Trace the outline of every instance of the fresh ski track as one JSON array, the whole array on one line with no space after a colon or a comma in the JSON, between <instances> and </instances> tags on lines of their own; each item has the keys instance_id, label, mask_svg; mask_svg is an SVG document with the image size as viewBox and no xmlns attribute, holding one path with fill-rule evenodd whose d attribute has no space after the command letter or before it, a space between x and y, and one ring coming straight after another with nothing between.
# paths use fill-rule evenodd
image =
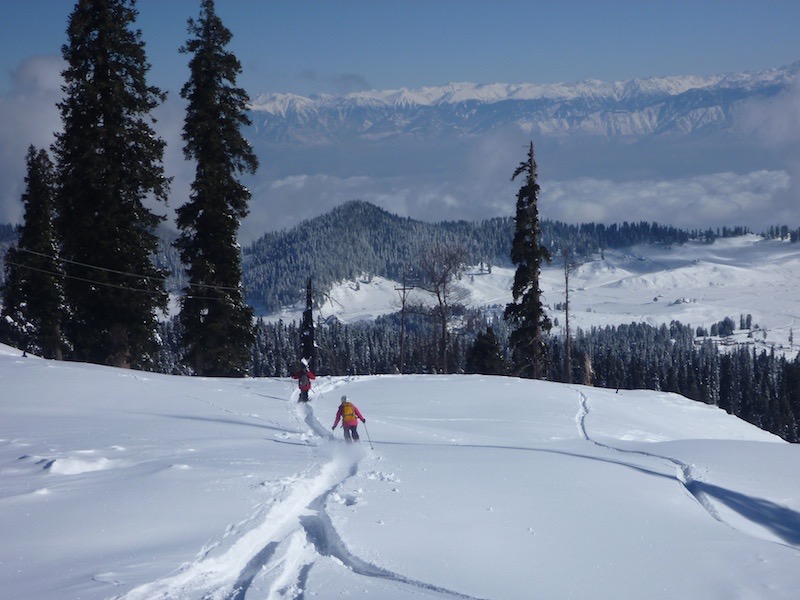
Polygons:
<instances>
[{"instance_id":1,"label":"fresh ski track","mask_svg":"<svg viewBox=\"0 0 800 600\"><path fill-rule=\"evenodd\" d=\"M579 410L575 418L580 436L589 443L612 452L638 456L670 464L676 469L675 481L681 485L688 495L692 498L712 517L717 521L743 535L767 541L791 548L800 548L800 546L786 542L781 542L770 536L761 536L745 531L723 518L712 499L703 489L707 484L696 478L695 470L693 466L673 457L637 450L624 449L600 442L592 438L588 432L586 425L586 420L590 413L590 397L580 389L573 388L579 397ZM629 464L619 463L628 467L638 469L644 469L644 467Z\"/></svg>"},{"instance_id":2,"label":"fresh ski track","mask_svg":"<svg viewBox=\"0 0 800 600\"><path fill-rule=\"evenodd\" d=\"M260 598L268 588L268 600L304 600L306 580L315 562L331 558L356 575L384 580L409 588L412 594L432 598L481 599L390 571L351 554L326 511L327 500L345 481L357 474L360 462L369 456L364 446L348 446L336 441L331 431L316 419L310 403L298 403L299 392L294 390L288 404L297 419L303 421L317 439L308 445L320 459L319 464L303 473L262 485L275 491L275 495L241 523L229 526L220 540L209 544L201 550L195 561L183 565L174 573L136 588L121 596L115 596L114 600L245 600L254 581L258 581ZM317 398L346 383L346 379L318 387ZM224 413L237 416L259 418L255 415L244 415L199 398Z\"/></svg>"},{"instance_id":3,"label":"fresh ski track","mask_svg":"<svg viewBox=\"0 0 800 600\"><path fill-rule=\"evenodd\" d=\"M298 393L295 389L286 404L299 422L303 422L310 432L309 449L316 456L317 464L303 473L261 484L272 491L270 500L257 507L254 513L240 523L230 526L221 538L201 550L195 561L185 564L173 574L140 586L117 598L121 600L247 600L249 590L271 600L304 600L307 579L316 561L332 560L357 576L384 580L409 589L410 594L433 598L460 598L466 600L480 600L474 597L396 573L358 557L349 550L326 511L327 500L342 484L358 473L360 464L373 458L364 446L347 446L337 441L328 427L319 422L313 412L313 403L297 403ZM703 491L703 482L697 481L693 466L678 459L641 450L632 450L614 446L593 439L587 428L591 399L582 389L573 388L580 400L575 420L580 438L607 451L655 460L674 469L676 483L714 519L742 534L790 547L798 547L763 536L755 536L723 518L709 495ZM350 381L344 379L319 386L311 399L319 399ZM260 418L255 415L241 414L203 399L223 413L240 417ZM647 466L619 463L626 467L645 470Z\"/></svg>"}]
</instances>

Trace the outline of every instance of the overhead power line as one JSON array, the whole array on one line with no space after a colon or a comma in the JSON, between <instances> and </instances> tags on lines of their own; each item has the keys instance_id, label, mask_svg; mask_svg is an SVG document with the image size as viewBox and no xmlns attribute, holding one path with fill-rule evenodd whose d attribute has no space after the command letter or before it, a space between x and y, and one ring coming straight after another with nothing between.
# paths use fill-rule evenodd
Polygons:
<instances>
[{"instance_id":1,"label":"overhead power line","mask_svg":"<svg viewBox=\"0 0 800 600\"><path fill-rule=\"evenodd\" d=\"M128 286L99 280L36 267L28 264L6 260L6 264L56 277L78 281L94 285L130 291L159 295L160 291ZM63 258L23 248L16 248L18 251L53 260L103 272L166 284L167 278L157 277L117 270ZM218 286L211 284L197 284L189 283L188 287L221 291L239 291L240 288L226 286ZM183 294L184 290L165 290L165 292L174 294L197 300L224 300L224 298L204 296L193 294ZM247 293L246 288L241 288L243 294Z\"/></svg>"},{"instance_id":2,"label":"overhead power line","mask_svg":"<svg viewBox=\"0 0 800 600\"><path fill-rule=\"evenodd\" d=\"M166 283L167 278L161 277L157 277L141 274L117 270L87 263L72 260L24 248L17 248L17 250L23 252L61 262L95 270L139 279L143 279L160 283ZM189 287L205 288L223 291L238 291L239 287L222 286L210 284L193 283L189 283Z\"/></svg>"}]
</instances>

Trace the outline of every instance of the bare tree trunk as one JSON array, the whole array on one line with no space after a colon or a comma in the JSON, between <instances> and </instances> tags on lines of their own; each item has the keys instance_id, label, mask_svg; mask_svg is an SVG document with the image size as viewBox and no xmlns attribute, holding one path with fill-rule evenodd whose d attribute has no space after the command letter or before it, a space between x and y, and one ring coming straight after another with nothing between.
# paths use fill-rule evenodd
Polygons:
<instances>
[{"instance_id":1,"label":"bare tree trunk","mask_svg":"<svg viewBox=\"0 0 800 600\"><path fill-rule=\"evenodd\" d=\"M451 307L458 299L458 294L453 282L456 276L463 268L467 256L466 249L460 245L448 246L437 242L422 252L419 261L420 270L426 279L424 289L435 297L438 307L441 331L440 336L440 350L441 370L444 374L448 373L447 354L447 326Z\"/></svg>"},{"instance_id":2,"label":"bare tree trunk","mask_svg":"<svg viewBox=\"0 0 800 600\"><path fill-rule=\"evenodd\" d=\"M413 286L407 286L407 275L404 273L402 287L394 289L400 293L401 311L401 323L399 345L399 373L404 374L405 342L405 336L406 310L407 302L410 291L415 287Z\"/></svg>"}]
</instances>

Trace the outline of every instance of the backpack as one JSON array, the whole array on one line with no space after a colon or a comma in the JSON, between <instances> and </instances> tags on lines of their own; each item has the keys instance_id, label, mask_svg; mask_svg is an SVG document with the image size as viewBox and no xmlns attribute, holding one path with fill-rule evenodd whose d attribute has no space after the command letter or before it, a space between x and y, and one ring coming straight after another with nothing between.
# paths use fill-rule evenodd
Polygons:
<instances>
[{"instance_id":1,"label":"backpack","mask_svg":"<svg viewBox=\"0 0 800 600\"><path fill-rule=\"evenodd\" d=\"M342 418L343 422L352 421L356 419L356 416L354 406L350 402L346 402L341 405L342 413Z\"/></svg>"}]
</instances>

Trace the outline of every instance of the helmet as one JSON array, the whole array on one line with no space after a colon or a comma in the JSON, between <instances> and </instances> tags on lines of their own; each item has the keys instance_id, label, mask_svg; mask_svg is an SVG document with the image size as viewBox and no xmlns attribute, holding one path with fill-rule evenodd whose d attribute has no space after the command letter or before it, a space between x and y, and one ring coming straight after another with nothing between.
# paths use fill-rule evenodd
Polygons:
<instances>
[{"instance_id":1,"label":"helmet","mask_svg":"<svg viewBox=\"0 0 800 600\"><path fill-rule=\"evenodd\" d=\"M343 403L347 401L347 397L346 395L342 395L341 398L341 403Z\"/></svg>"}]
</instances>

